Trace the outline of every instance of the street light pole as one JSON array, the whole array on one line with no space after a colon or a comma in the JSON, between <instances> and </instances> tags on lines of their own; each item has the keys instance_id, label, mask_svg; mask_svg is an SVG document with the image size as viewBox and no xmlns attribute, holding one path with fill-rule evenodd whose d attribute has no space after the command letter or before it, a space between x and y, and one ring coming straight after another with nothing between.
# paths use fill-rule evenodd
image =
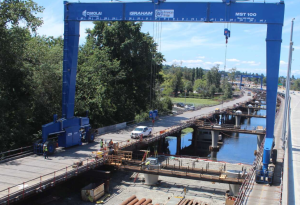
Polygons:
<instances>
[{"instance_id":1,"label":"street light pole","mask_svg":"<svg viewBox=\"0 0 300 205\"><path fill-rule=\"evenodd\" d=\"M186 94L187 90L186 89L187 85L185 83L185 106L186 104Z\"/></svg>"},{"instance_id":2,"label":"street light pole","mask_svg":"<svg viewBox=\"0 0 300 205\"><path fill-rule=\"evenodd\" d=\"M288 106L289 101L290 89L290 82L291 68L292 60L293 42L293 30L294 22L295 18L292 19L291 29L290 40L289 55L288 66L287 73L286 84L285 101L284 116L282 132L282 140L285 144L285 142L286 127Z\"/></svg>"}]
</instances>

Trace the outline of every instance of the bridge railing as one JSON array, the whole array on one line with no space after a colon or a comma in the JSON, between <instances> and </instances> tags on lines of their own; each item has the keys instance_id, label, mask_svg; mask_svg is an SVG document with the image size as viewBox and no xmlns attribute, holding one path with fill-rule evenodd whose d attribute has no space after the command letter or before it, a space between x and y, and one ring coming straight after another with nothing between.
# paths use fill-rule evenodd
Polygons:
<instances>
[{"instance_id":1,"label":"bridge railing","mask_svg":"<svg viewBox=\"0 0 300 205\"><path fill-rule=\"evenodd\" d=\"M32 154L33 152L33 147L32 145L30 146L23 147L16 149L10 150L3 152L0 153L0 163L5 161L17 158L21 156L28 155L28 154Z\"/></svg>"}]
</instances>

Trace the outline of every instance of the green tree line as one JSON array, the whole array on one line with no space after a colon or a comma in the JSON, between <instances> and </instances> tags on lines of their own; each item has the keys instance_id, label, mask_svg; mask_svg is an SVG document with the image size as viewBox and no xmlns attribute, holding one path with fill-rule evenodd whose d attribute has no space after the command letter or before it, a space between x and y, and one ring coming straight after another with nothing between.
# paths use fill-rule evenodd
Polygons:
<instances>
[{"instance_id":1,"label":"green tree line","mask_svg":"<svg viewBox=\"0 0 300 205\"><path fill-rule=\"evenodd\" d=\"M193 68L181 67L177 65L173 65L171 66L164 66L162 73L163 77L165 80L161 87L163 90L162 94L166 96L172 96L176 97L186 95L188 96L195 91L199 97L208 97L213 98L215 94L219 92L224 94L222 97L226 99L232 97L232 86L228 81L228 77L231 73L225 72L221 81L222 73L220 70L218 65L213 67L209 70L205 70L202 68Z\"/></svg>"}]
</instances>

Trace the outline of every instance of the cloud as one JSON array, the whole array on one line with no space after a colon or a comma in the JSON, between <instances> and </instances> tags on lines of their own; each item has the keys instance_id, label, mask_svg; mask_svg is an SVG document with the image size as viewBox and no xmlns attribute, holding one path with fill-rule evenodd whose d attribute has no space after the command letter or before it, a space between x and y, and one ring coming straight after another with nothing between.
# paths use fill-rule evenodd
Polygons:
<instances>
[{"instance_id":1,"label":"cloud","mask_svg":"<svg viewBox=\"0 0 300 205\"><path fill-rule=\"evenodd\" d=\"M195 64L197 65L203 62L202 60L179 60L175 59L170 62L167 62L168 65L176 64L179 65L183 64L185 65L189 64L187 65L194 65L192 64L196 65Z\"/></svg>"},{"instance_id":2,"label":"cloud","mask_svg":"<svg viewBox=\"0 0 300 205\"><path fill-rule=\"evenodd\" d=\"M236 59L228 59L225 61L234 62L240 62L240 60Z\"/></svg>"},{"instance_id":3,"label":"cloud","mask_svg":"<svg viewBox=\"0 0 300 205\"><path fill-rule=\"evenodd\" d=\"M294 50L300 50L300 46L293 46Z\"/></svg>"},{"instance_id":4,"label":"cloud","mask_svg":"<svg viewBox=\"0 0 300 205\"><path fill-rule=\"evenodd\" d=\"M195 58L203 59L206 57L204 56L199 56Z\"/></svg>"},{"instance_id":5,"label":"cloud","mask_svg":"<svg viewBox=\"0 0 300 205\"><path fill-rule=\"evenodd\" d=\"M221 65L225 63L218 61L220 62L216 61L218 62L213 62L213 64L217 65L217 64Z\"/></svg>"},{"instance_id":6,"label":"cloud","mask_svg":"<svg viewBox=\"0 0 300 205\"><path fill-rule=\"evenodd\" d=\"M242 61L242 63L247 64L252 64L256 62L254 61Z\"/></svg>"},{"instance_id":7,"label":"cloud","mask_svg":"<svg viewBox=\"0 0 300 205\"><path fill-rule=\"evenodd\" d=\"M224 43L220 43L216 42L211 39L206 38L204 37L194 36L188 39L182 40L175 39L177 38L171 39L169 38L165 40L163 38L162 41L163 43L162 48L162 52L178 50L182 50L185 48L189 48L201 46L209 46L210 48L223 47L224 45ZM210 43L210 42L214 42L215 43Z\"/></svg>"},{"instance_id":8,"label":"cloud","mask_svg":"<svg viewBox=\"0 0 300 205\"><path fill-rule=\"evenodd\" d=\"M284 66L288 64L288 63L282 60L280 61L280 65Z\"/></svg>"},{"instance_id":9,"label":"cloud","mask_svg":"<svg viewBox=\"0 0 300 205\"><path fill-rule=\"evenodd\" d=\"M225 64L223 62L215 61L217 62L204 61L200 59L190 60L181 60L175 59L173 60L165 63L168 65L172 65L174 64L182 66L186 66L190 68L201 67L205 69L209 69L213 66Z\"/></svg>"},{"instance_id":10,"label":"cloud","mask_svg":"<svg viewBox=\"0 0 300 205\"><path fill-rule=\"evenodd\" d=\"M250 61L241 61L242 64L247 64L253 66L257 66L261 64L260 62Z\"/></svg>"}]
</instances>

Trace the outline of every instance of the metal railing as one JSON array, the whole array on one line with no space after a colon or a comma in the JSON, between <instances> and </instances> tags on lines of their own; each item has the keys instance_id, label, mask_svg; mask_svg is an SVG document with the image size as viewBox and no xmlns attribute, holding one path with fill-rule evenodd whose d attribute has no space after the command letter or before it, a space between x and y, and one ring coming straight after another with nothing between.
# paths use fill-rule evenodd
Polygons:
<instances>
[{"instance_id":1,"label":"metal railing","mask_svg":"<svg viewBox=\"0 0 300 205\"><path fill-rule=\"evenodd\" d=\"M23 147L16 149L10 150L3 152L0 153L0 163L2 162L6 162L6 161L15 159L21 157L29 155L33 153L33 147L32 145L30 146Z\"/></svg>"}]
</instances>

